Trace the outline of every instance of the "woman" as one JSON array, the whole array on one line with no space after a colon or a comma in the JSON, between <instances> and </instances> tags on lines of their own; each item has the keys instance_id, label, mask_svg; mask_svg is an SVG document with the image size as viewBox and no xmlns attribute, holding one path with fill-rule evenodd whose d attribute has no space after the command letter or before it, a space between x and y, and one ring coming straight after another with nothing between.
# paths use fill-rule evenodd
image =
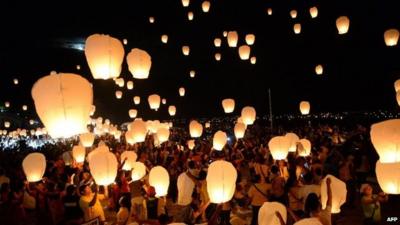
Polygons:
<instances>
[{"instance_id":1,"label":"woman","mask_svg":"<svg viewBox=\"0 0 400 225\"><path fill-rule=\"evenodd\" d=\"M381 218L381 210L380 203L388 201L388 197L385 193L381 192L377 195L373 194L373 190L371 186L368 184L363 184L361 187L362 198L361 199L362 207L365 218L365 220L364 224L380 224Z\"/></svg>"},{"instance_id":2,"label":"woman","mask_svg":"<svg viewBox=\"0 0 400 225\"><path fill-rule=\"evenodd\" d=\"M251 225L257 225L258 219L258 213L260 208L263 204L264 202L268 201L268 197L271 186L263 181L259 175L255 175L254 178L254 183L250 188L248 192L248 195L251 200L251 204L253 212Z\"/></svg>"}]
</instances>

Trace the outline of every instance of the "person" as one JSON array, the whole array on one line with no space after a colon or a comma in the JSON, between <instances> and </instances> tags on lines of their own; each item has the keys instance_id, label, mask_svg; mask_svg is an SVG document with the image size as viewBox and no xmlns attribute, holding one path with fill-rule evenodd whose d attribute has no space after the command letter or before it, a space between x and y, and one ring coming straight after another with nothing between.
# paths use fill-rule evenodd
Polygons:
<instances>
[{"instance_id":1,"label":"person","mask_svg":"<svg viewBox=\"0 0 400 225\"><path fill-rule=\"evenodd\" d=\"M98 196L97 185L95 185L95 193L93 193L89 185L84 184L78 188L81 195L79 202L80 207L82 210L84 214L84 221L89 221L96 218L99 218L100 223L104 223L105 219L104 212L100 202L100 198L102 197Z\"/></svg>"},{"instance_id":2,"label":"person","mask_svg":"<svg viewBox=\"0 0 400 225\"><path fill-rule=\"evenodd\" d=\"M275 165L274 164L271 168L271 173L275 175L273 179L271 181L271 186L270 201L274 201L279 202L285 205L287 205L288 201L288 198L286 193L285 192L285 178L281 176L278 175L279 171L279 168Z\"/></svg>"},{"instance_id":3,"label":"person","mask_svg":"<svg viewBox=\"0 0 400 225\"><path fill-rule=\"evenodd\" d=\"M320 195L320 185L313 184L313 176L311 172L308 172L303 176L304 184L298 191L298 194L297 199L302 200L303 206L303 210L305 207L305 202L309 194L314 193L316 194L319 199Z\"/></svg>"},{"instance_id":4,"label":"person","mask_svg":"<svg viewBox=\"0 0 400 225\"><path fill-rule=\"evenodd\" d=\"M64 220L66 224L78 224L82 223L83 218L83 214L79 206L79 197L76 193L76 189L74 185L68 185L66 189L66 194L62 199L63 204L64 208Z\"/></svg>"},{"instance_id":5,"label":"person","mask_svg":"<svg viewBox=\"0 0 400 225\"><path fill-rule=\"evenodd\" d=\"M143 201L145 216L146 216L145 220L157 220L157 219L160 215L165 213L165 203L164 198L157 198L156 195L156 191L154 187L153 186L149 186L147 190L147 198Z\"/></svg>"},{"instance_id":6,"label":"person","mask_svg":"<svg viewBox=\"0 0 400 225\"><path fill-rule=\"evenodd\" d=\"M364 223L367 224L379 224L381 220L381 210L380 203L388 201L388 197L384 192L380 192L378 195L374 194L373 193L373 188L368 184L363 184L360 190L362 194L361 203L365 219Z\"/></svg>"},{"instance_id":7,"label":"person","mask_svg":"<svg viewBox=\"0 0 400 225\"><path fill-rule=\"evenodd\" d=\"M138 219L142 219L144 218L143 213L144 215L143 208L143 203L144 199L143 196L144 194L143 183L141 180L137 180L130 183L131 203L131 213Z\"/></svg>"},{"instance_id":8,"label":"person","mask_svg":"<svg viewBox=\"0 0 400 225\"><path fill-rule=\"evenodd\" d=\"M253 212L251 223L253 225L257 225L258 217L258 213L260 208L263 204L264 202L268 201L268 197L270 189L271 189L270 185L266 183L261 179L260 175L255 175L254 178L254 183L250 188L248 192L248 195L251 200L251 204Z\"/></svg>"},{"instance_id":9,"label":"person","mask_svg":"<svg viewBox=\"0 0 400 225\"><path fill-rule=\"evenodd\" d=\"M130 200L128 196L122 196L119 200L119 209L116 216L116 225L125 225L129 224L130 216Z\"/></svg>"}]
</instances>

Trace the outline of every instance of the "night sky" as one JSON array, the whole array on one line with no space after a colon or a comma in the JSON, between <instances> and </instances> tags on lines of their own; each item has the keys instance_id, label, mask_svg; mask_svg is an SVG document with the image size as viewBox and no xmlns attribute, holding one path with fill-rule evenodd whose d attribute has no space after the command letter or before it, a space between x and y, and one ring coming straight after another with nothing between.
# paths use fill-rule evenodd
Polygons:
<instances>
[{"instance_id":1,"label":"night sky","mask_svg":"<svg viewBox=\"0 0 400 225\"><path fill-rule=\"evenodd\" d=\"M311 112L369 111L378 109L397 110L397 106L393 82L400 77L399 46L386 47L383 38L384 31L390 28L400 28L400 15L396 1L361 1L337 0L333 1L263 0L211 0L211 12L203 13L201 9L201 1L191 0L189 8L184 8L179 0L131 0L129 4L114 1L86 3L67 1L54 5L33 3L14 5L3 3L0 8L1 39L0 52L0 102L11 101L11 112L20 112L22 104L28 104L30 112L24 115L32 118L35 114L30 90L34 82L51 71L78 73L94 84L94 103L97 108L95 117L102 116L119 123L129 120L128 110L136 107L139 111L138 116L147 119L169 119L167 109L169 104L177 105L177 118L211 117L223 115L221 100L229 96L237 101L234 116L239 114L242 107L250 105L255 107L258 115L265 115L268 110L268 87L272 90L273 110L275 114L288 113L299 114L298 105L301 100L311 101ZM121 40L127 38L126 55L133 47L145 50L153 57L149 80L134 80L124 61L121 75L126 81L133 80L135 87L131 90L119 88L112 80L93 80L85 58L84 52L70 47L75 44L83 44L88 35L97 33L108 34ZM257 57L256 66L240 59L236 48L229 48L221 33L225 31L236 30L239 34L239 46L245 44L244 36L249 33L256 34L256 39L251 55ZM162 105L158 112L150 111L146 97L154 92L167 99L167 105ZM337 35L335 20L342 15L350 17L350 31L344 35ZM316 76L314 69L317 64L324 64L324 75ZM318 18L310 18L309 9L312 5L318 7ZM190 57L183 56L181 49L183 45L190 45ZM298 36L293 31L293 23L301 23L302 30ZM131 99L135 94L141 96L141 103L137 108ZM183 85L186 89L186 97L179 97L177 89ZM116 90L124 90L123 100L117 100L114 94ZM219 50L213 43L215 37L222 38L222 46ZM292 19L288 13L295 8L298 12L297 19ZM194 21L187 21L187 11L194 11ZM168 45L161 42L161 34L169 35ZM214 58L215 52L221 52L222 60L218 63ZM190 78L188 72L192 69L196 71L196 78ZM155 24L149 24L149 16L155 16ZM13 78L18 78L20 83L16 86L12 83ZM274 13L268 17L267 10L270 6ZM77 71L76 64L81 65L81 70Z\"/></svg>"}]
</instances>

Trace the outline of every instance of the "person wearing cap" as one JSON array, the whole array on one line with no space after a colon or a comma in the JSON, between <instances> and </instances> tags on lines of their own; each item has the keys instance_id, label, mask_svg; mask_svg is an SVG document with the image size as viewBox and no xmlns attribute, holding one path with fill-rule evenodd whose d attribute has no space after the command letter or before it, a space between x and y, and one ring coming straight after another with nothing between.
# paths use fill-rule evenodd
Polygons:
<instances>
[{"instance_id":1,"label":"person wearing cap","mask_svg":"<svg viewBox=\"0 0 400 225\"><path fill-rule=\"evenodd\" d=\"M98 194L97 191L97 184L95 189L95 193L93 193L89 185L83 184L85 185L80 186L79 188L79 192L81 196L79 202L80 207L82 210L84 214L84 219L85 221L89 221L93 219L98 218L101 223L104 223L105 219L104 211L100 202L101 198Z\"/></svg>"},{"instance_id":2,"label":"person wearing cap","mask_svg":"<svg viewBox=\"0 0 400 225\"><path fill-rule=\"evenodd\" d=\"M361 201L362 205L363 213L365 217L365 224L379 224L381 220L381 210L380 203L388 201L388 194L387 196L384 192L380 192L377 196L377 194L373 194L373 188L368 184L363 184L360 189L360 191L362 195Z\"/></svg>"}]
</instances>

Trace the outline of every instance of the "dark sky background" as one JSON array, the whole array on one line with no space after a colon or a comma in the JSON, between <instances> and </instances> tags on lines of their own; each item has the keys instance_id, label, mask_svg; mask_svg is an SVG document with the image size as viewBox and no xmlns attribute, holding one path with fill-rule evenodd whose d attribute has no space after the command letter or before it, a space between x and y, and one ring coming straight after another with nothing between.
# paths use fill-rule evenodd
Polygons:
<instances>
[{"instance_id":1,"label":"dark sky background","mask_svg":"<svg viewBox=\"0 0 400 225\"><path fill-rule=\"evenodd\" d=\"M94 84L94 102L97 108L95 116L102 116L116 122L127 121L129 108L136 108L143 119L168 119L167 104L177 105L177 118L184 118L222 116L221 99L228 97L236 99L235 115L239 115L242 106L251 105L256 108L258 115L265 115L268 110L268 87L272 90L273 108L274 114L289 113L299 113L298 105L301 100L311 101L312 112L368 111L380 109L397 110L393 81L400 77L399 46L386 47L383 38L384 30L391 28L400 28L400 15L397 1L381 0L358 1L354 0L317 1L309 0L212 0L209 14L201 11L201 1L191 0L190 8L184 8L179 0L132 0L123 2L54 1L56 3L1 3L0 12L1 33L0 38L0 102L10 101L14 112L20 111L22 104L28 104L30 108L29 117L35 115L30 91L34 82L51 71L79 73ZM124 89L123 100L116 100L114 92L121 89L111 80L93 80L83 52L66 46L76 43L84 43L86 37L95 33L109 34L121 40L127 38L126 54L134 47L146 50L153 57L149 80L134 80L124 60L121 76L127 81L132 79L135 85L133 90ZM239 45L244 44L244 35L254 33L257 37L251 53L257 57L256 65L240 60L236 48L229 48L221 33L225 30L237 30L239 34ZM157 112L150 112L146 96L157 92L169 102ZM338 35L334 21L342 14L350 18L350 31L345 35ZM313 70L317 64L324 64L324 76L317 76ZM317 5L319 12L318 17L312 20L308 9ZM181 45L190 45L190 57L182 56ZM301 35L294 35L293 23L302 23ZM219 37L223 40L221 49L214 48L214 37ZM186 87L186 95L183 99L177 95L179 86ZM134 95L141 96L142 103L137 108L132 101ZM168 44L161 43L161 34L169 34ZM288 13L295 8L298 12L297 19L292 19ZM194 21L188 21L186 15L189 10L194 12ZM222 60L218 63L214 59L215 52L221 52ZM196 70L196 78L189 78L190 69ZM156 21L153 25L148 22L148 16L154 16ZM269 6L273 9L273 16L268 16L266 11ZM13 78L18 78L21 83L17 86L12 83ZM77 63L81 65L81 71L76 70Z\"/></svg>"}]
</instances>

